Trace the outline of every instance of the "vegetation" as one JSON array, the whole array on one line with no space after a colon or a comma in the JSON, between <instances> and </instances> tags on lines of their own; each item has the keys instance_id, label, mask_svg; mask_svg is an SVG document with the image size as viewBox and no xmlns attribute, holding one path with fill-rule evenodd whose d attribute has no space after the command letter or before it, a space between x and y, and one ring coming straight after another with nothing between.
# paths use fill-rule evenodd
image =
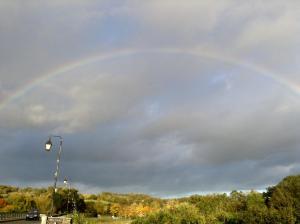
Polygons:
<instances>
[{"instance_id":1,"label":"vegetation","mask_svg":"<svg viewBox=\"0 0 300 224\"><path fill-rule=\"evenodd\" d=\"M174 224L215 224L219 223L230 224L293 224L300 223L300 175L296 176L288 176L275 186L269 187L266 192L260 193L253 191L246 193L234 191L229 195L224 194L202 195L195 195L183 198L165 200L141 194L121 194L104 192L100 194L82 195L75 189L70 190L61 188L55 195L55 212L62 213L77 211L73 215L74 223L96 223L100 220L104 223L129 223L129 220L135 220L131 224L150 224L154 223L159 224L165 223ZM41 213L48 213L51 208L52 188L44 189L24 188L24 189L8 186L0 186L0 212L25 212L33 208L38 208Z\"/></svg>"},{"instance_id":2,"label":"vegetation","mask_svg":"<svg viewBox=\"0 0 300 224\"><path fill-rule=\"evenodd\" d=\"M266 192L262 194L254 191L247 193L245 193L234 191L228 196L226 194L199 196L201 195L196 195L186 198L179 199L172 202L168 201L167 205L162 209L157 212L153 212L144 217L139 218L134 221L133 224L167 223L178 224L188 223L191 224L214 224L218 223L233 224L291 224L300 223L300 175L296 176L290 176L285 178L276 186L268 188Z\"/></svg>"},{"instance_id":3,"label":"vegetation","mask_svg":"<svg viewBox=\"0 0 300 224\"><path fill-rule=\"evenodd\" d=\"M51 209L52 200L53 188L44 189L24 188L24 189L8 186L0 186L0 212L26 212L34 208L38 208L41 213L49 213ZM77 211L85 212L86 207L83 196L79 194L77 190L73 189L70 190L66 189L60 188L54 196L54 213L64 213L73 211L75 207Z\"/></svg>"},{"instance_id":4,"label":"vegetation","mask_svg":"<svg viewBox=\"0 0 300 224\"><path fill-rule=\"evenodd\" d=\"M175 204L171 206L167 206L159 211L152 213L151 213L147 216L143 218L138 218L132 223L137 224L145 224L162 223L183 224L196 224L205 223L205 216L200 213L198 209L194 205L187 203L182 203L178 204Z\"/></svg>"}]
</instances>

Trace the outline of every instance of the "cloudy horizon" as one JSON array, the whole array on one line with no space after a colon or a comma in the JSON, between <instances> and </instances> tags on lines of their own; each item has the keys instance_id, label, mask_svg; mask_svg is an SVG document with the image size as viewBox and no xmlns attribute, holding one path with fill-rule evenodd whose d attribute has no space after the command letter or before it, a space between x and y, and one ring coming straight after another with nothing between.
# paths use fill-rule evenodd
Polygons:
<instances>
[{"instance_id":1,"label":"cloudy horizon","mask_svg":"<svg viewBox=\"0 0 300 224\"><path fill-rule=\"evenodd\" d=\"M68 177L76 188L83 192L96 193L100 191L136 192L165 197L211 192L229 192L233 190L262 190L279 182L283 177L300 173L300 141L300 83L299 68L300 32L299 21L300 3L296 1L249 2L227 1L174 1L168 0L136 1L132 0L116 1L56 1L46 2L13 0L0 3L0 129L1 148L0 153L0 184L6 185L45 187L52 184L55 162L55 152L58 142L54 139L54 151L47 154L43 148L49 134L60 135L64 138L59 186L64 177Z\"/></svg>"}]
</instances>

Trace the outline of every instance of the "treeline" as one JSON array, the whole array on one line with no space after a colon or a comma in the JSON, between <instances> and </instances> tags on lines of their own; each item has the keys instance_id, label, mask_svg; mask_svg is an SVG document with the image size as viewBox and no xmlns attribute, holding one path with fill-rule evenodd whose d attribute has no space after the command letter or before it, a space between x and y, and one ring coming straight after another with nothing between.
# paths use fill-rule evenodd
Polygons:
<instances>
[{"instance_id":1,"label":"treeline","mask_svg":"<svg viewBox=\"0 0 300 224\"><path fill-rule=\"evenodd\" d=\"M146 195L142 194L123 194L104 192L97 195L93 194L85 195L81 194L75 189L58 188L58 190L54 195L54 212L58 214L61 213L70 213L75 210L79 212L86 213L87 216L107 215L119 217L120 216L130 218L141 217L154 211L161 209L164 205L164 200ZM11 186L0 186L0 212L27 212L36 207L41 213L49 214L51 212L53 189L52 187L46 188L19 188Z\"/></svg>"},{"instance_id":2,"label":"treeline","mask_svg":"<svg viewBox=\"0 0 300 224\"><path fill-rule=\"evenodd\" d=\"M17 212L27 212L35 208L39 209L40 212L47 214L51 212L52 203L53 187L46 188L19 188L10 186L6 186L0 185L0 212L10 212L8 213ZM64 213L73 211L75 209L82 212L87 208L84 201L84 197L78 193L77 189L71 189L59 188L54 198L54 213Z\"/></svg>"},{"instance_id":3,"label":"treeline","mask_svg":"<svg viewBox=\"0 0 300 224\"><path fill-rule=\"evenodd\" d=\"M215 224L219 223L232 224L289 224L300 223L300 175L285 177L280 183L273 187L269 187L265 193L260 193L253 191L247 193L236 191L231 192L231 194L195 195L188 197L176 199L161 199L141 194L121 194L105 192L100 194L81 195L74 189L68 190L61 187L55 195L55 209L56 213L72 212L76 207L77 211L85 213L90 216L103 215L108 215L134 219L133 224L160 224L164 223L177 224ZM0 186L0 212L25 212L34 207L39 209L43 213L49 213L51 206L52 188L44 189L25 188L23 189L7 186Z\"/></svg>"},{"instance_id":4,"label":"treeline","mask_svg":"<svg viewBox=\"0 0 300 224\"><path fill-rule=\"evenodd\" d=\"M215 224L219 223L232 224L291 224L300 223L300 175L296 176L289 176L283 179L278 185L268 188L265 193L260 193L253 191L245 193L234 191L229 195L223 194L210 195L202 196L196 195L171 201L168 201L166 206L158 211L149 214L134 221L133 224L160 224L164 223L181 224L187 223L192 224Z\"/></svg>"},{"instance_id":5,"label":"treeline","mask_svg":"<svg viewBox=\"0 0 300 224\"><path fill-rule=\"evenodd\" d=\"M161 199L142 194L123 194L104 192L98 195L85 195L85 200L87 209L85 210L92 215L96 214L117 216L120 217L129 218L142 217L152 212L157 211L164 207L166 201Z\"/></svg>"}]
</instances>

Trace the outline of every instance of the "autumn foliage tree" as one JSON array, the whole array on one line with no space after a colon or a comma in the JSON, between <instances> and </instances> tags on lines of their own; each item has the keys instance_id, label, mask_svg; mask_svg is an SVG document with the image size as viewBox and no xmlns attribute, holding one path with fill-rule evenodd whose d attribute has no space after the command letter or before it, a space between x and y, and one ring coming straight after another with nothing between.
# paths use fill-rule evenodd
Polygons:
<instances>
[{"instance_id":1,"label":"autumn foliage tree","mask_svg":"<svg viewBox=\"0 0 300 224\"><path fill-rule=\"evenodd\" d=\"M83 195L74 189L69 190L61 187L55 195L55 210L59 213L71 212L75 207L77 211L84 212L92 216L97 216L98 214L129 218L133 220L133 224L158 224L162 223L179 224L222 224L296 224L300 223L300 175L296 176L290 176L285 178L275 186L269 187L266 192L262 193L252 191L248 192L232 191L231 194L194 195L189 197L174 199L161 199L141 194L123 194L106 192L96 195ZM43 189L26 188L20 189L15 187L5 186L0 186L0 212L25 212L33 208L38 208L41 213L48 213L51 209L51 204L53 188Z\"/></svg>"},{"instance_id":2,"label":"autumn foliage tree","mask_svg":"<svg viewBox=\"0 0 300 224\"><path fill-rule=\"evenodd\" d=\"M7 202L2 198L0 198L0 209L5 208L3 207L7 206Z\"/></svg>"}]
</instances>

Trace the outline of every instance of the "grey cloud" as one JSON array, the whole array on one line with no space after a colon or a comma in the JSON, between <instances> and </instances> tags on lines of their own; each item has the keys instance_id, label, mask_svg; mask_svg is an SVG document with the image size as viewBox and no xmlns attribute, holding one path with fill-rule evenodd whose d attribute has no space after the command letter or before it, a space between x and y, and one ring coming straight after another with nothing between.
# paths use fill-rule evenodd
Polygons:
<instances>
[{"instance_id":1,"label":"grey cloud","mask_svg":"<svg viewBox=\"0 0 300 224\"><path fill-rule=\"evenodd\" d=\"M196 46L213 50L224 56L235 56L245 61L250 61L254 63L268 68L278 73L286 73L289 69L292 71L298 66L297 60L299 41L299 26L296 25L299 18L299 3L294 1L257 2L213 1L204 2L194 1L185 2L181 1L165 1L162 3L159 1L152 1L144 4L140 7L136 7L133 3L131 13L137 17L137 20L141 22L142 35L137 36L136 40L140 45L161 46ZM288 74L293 75L289 71Z\"/></svg>"},{"instance_id":2,"label":"grey cloud","mask_svg":"<svg viewBox=\"0 0 300 224\"><path fill-rule=\"evenodd\" d=\"M288 85L283 85L264 75L256 67L264 67L288 82L297 81L297 65L299 30L295 23L298 19L297 11L299 4L293 1L265 3L238 3L234 1L185 2L181 1L165 1L109 3L93 1L79 1L71 6L67 1L40 4L30 1L26 3L0 3L0 23L3 33L0 38L0 68L0 99L3 100L16 91L68 62L78 61L100 51L104 53L124 48L137 49L137 53L95 61L38 82L18 97L13 99L0 110L1 163L0 168L1 184L14 183L21 185L45 186L51 181L55 160L55 153L45 154L43 144L50 132L64 136L61 177L67 176L82 190L91 192L96 190L135 191L164 196L188 194L192 192L225 191L236 189L261 189L280 180L283 176L299 172L300 168L297 164L299 142L298 138L299 102L297 88L291 91ZM138 52L138 49L165 47L202 49L219 55L220 60L177 53L157 52ZM226 61L220 59L228 57L253 64L254 69Z\"/></svg>"}]
</instances>

